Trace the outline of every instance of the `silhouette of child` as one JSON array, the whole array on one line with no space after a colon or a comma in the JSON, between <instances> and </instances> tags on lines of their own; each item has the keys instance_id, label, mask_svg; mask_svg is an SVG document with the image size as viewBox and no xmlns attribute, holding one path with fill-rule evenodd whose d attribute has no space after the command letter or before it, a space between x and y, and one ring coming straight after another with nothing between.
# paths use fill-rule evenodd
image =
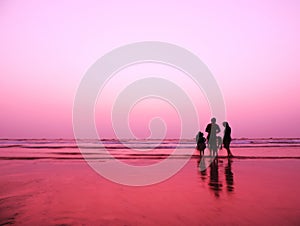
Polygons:
<instances>
[{"instance_id":1,"label":"silhouette of child","mask_svg":"<svg viewBox=\"0 0 300 226\"><path fill-rule=\"evenodd\" d=\"M223 144L222 137L221 136L217 136L217 147L218 149L222 149L222 142Z\"/></svg>"},{"instance_id":2,"label":"silhouette of child","mask_svg":"<svg viewBox=\"0 0 300 226\"><path fill-rule=\"evenodd\" d=\"M197 150L201 151L200 152L200 156L204 155L204 151L206 147L206 140L203 136L203 133L200 131L199 131L196 137L197 146Z\"/></svg>"}]
</instances>

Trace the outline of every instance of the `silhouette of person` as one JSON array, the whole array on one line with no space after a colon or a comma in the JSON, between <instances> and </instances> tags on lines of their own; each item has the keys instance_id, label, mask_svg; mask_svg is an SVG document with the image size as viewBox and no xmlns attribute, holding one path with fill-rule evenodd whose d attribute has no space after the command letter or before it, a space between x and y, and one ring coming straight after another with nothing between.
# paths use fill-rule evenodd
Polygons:
<instances>
[{"instance_id":1,"label":"silhouette of person","mask_svg":"<svg viewBox=\"0 0 300 226\"><path fill-rule=\"evenodd\" d=\"M222 147L222 142L223 144L222 137L220 136L218 136L216 137L217 149L221 149Z\"/></svg>"},{"instance_id":2,"label":"silhouette of person","mask_svg":"<svg viewBox=\"0 0 300 226\"><path fill-rule=\"evenodd\" d=\"M233 157L233 156L230 150L230 144L232 139L231 136L231 129L228 123L229 122L223 122L223 125L225 128L224 136L223 141L223 145L224 147L227 151L228 157Z\"/></svg>"},{"instance_id":3,"label":"silhouette of person","mask_svg":"<svg viewBox=\"0 0 300 226\"><path fill-rule=\"evenodd\" d=\"M204 151L206 147L206 140L203 136L203 133L200 131L199 131L196 137L197 146L197 150L201 151L200 152L200 156L204 155Z\"/></svg>"},{"instance_id":4,"label":"silhouette of person","mask_svg":"<svg viewBox=\"0 0 300 226\"><path fill-rule=\"evenodd\" d=\"M217 134L221 131L217 123L216 125L216 118L212 118L211 121L212 122L208 124L205 130L208 134L207 136L208 148L210 149L211 155L217 155L218 146L217 141Z\"/></svg>"}]
</instances>

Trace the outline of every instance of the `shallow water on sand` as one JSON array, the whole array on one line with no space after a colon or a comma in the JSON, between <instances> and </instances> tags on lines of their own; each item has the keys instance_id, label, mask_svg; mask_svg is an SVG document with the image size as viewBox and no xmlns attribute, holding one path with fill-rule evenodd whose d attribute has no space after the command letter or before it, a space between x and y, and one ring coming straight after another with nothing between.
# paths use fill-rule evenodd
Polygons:
<instances>
[{"instance_id":1,"label":"shallow water on sand","mask_svg":"<svg viewBox=\"0 0 300 226\"><path fill-rule=\"evenodd\" d=\"M193 158L197 158L199 154L195 149L195 140L190 139L182 140L171 139L161 140L109 140L84 140L62 139L0 139L0 160L66 160L70 161L75 160L83 160L82 152L86 153L85 158L89 160L99 160L108 161L115 158L123 160L129 160L131 164L135 158L139 163L145 159L150 160L155 160L169 157L182 159ZM231 145L232 151L237 158L267 158L271 159L284 158L300 158L300 138L272 138L268 139L234 139ZM219 151L219 156L226 156L226 152L224 149ZM178 152L174 153L175 149Z\"/></svg>"},{"instance_id":2,"label":"shallow water on sand","mask_svg":"<svg viewBox=\"0 0 300 226\"><path fill-rule=\"evenodd\" d=\"M230 159L226 158L219 158L212 161L203 172L199 169L199 155L196 151L190 160L176 175L161 183L149 186L139 187L133 187L117 184L107 180L92 170L82 157L77 147L53 148L48 146L42 148L30 147L26 148L18 146L0 148L0 225L10 224L25 225L195 225L299 225L300 207L300 174L299 147L292 146L274 147L233 147L232 152L239 157ZM158 148L154 154L132 155L130 149L116 149L117 157L125 157L128 164L148 163L154 161L159 161L162 155L170 152L171 148ZM188 145L193 146L192 142L187 142L181 145L184 154ZM178 158L189 158L183 154L170 160L178 162ZM225 156L224 149L219 155ZM168 147L175 144L168 142ZM92 152L99 150L91 148ZM105 161L111 160L105 156ZM51 145L62 146L56 143ZM123 154L122 150L128 151Z\"/></svg>"}]
</instances>

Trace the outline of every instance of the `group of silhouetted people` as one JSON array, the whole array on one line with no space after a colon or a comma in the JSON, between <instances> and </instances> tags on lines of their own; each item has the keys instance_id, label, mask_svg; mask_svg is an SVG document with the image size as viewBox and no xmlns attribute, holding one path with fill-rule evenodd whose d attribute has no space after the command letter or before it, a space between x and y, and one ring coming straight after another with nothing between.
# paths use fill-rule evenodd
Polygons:
<instances>
[{"instance_id":1,"label":"group of silhouetted people","mask_svg":"<svg viewBox=\"0 0 300 226\"><path fill-rule=\"evenodd\" d=\"M223 122L223 126L225 127L225 130L223 138L217 134L221 131L219 126L216 122L216 118L212 118L210 123L206 126L205 132L207 132L207 138L205 138L203 132L199 131L196 137L197 144L197 148L200 152L200 156L204 155L204 150L208 147L211 156L217 156L218 150L222 149L222 145L227 151L227 153L229 157L233 157L233 156L230 150L231 136L231 129L228 123L229 122Z\"/></svg>"}]
</instances>

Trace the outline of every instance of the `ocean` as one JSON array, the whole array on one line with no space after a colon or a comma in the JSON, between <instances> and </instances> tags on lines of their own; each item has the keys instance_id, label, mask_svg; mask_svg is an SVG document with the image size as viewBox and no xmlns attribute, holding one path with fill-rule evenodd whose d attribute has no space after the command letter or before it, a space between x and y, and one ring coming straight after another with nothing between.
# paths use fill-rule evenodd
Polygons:
<instances>
[{"instance_id":1,"label":"ocean","mask_svg":"<svg viewBox=\"0 0 300 226\"><path fill-rule=\"evenodd\" d=\"M197 150L191 155L185 154L184 150L189 149L195 149L195 139L185 139L179 140L175 139L155 140L142 140L124 139L118 140L112 139L96 140L84 139L80 140L68 139L0 139L0 159L5 160L11 159L12 160L37 160L41 159L64 160L79 160L84 159L81 154L79 148L90 149L90 159L93 159L93 153L96 161L98 159L124 158L129 159L147 159L160 158L164 156L170 156L178 158L183 158L198 157ZM259 138L253 139L241 138L232 140L231 148L236 158L300 158L300 138ZM183 150L182 153L171 155L175 149ZM218 155L223 156L226 151L220 150Z\"/></svg>"}]
</instances>

